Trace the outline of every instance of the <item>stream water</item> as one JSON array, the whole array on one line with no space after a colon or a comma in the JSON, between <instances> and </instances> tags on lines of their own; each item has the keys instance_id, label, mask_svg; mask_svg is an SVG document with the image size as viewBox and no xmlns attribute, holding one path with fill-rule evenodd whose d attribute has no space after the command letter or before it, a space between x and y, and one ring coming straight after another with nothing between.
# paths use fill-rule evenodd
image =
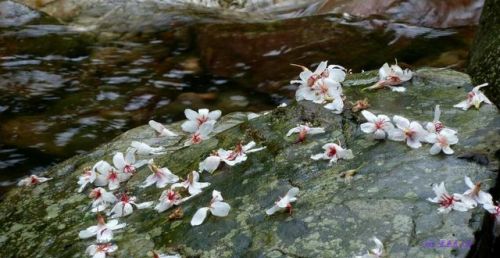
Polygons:
<instances>
[{"instance_id":1,"label":"stream water","mask_svg":"<svg viewBox=\"0 0 500 258\"><path fill-rule=\"evenodd\" d=\"M293 99L294 87L287 82L300 72L288 64L297 63L309 66L324 60L343 65L355 72L377 68L385 62L392 62L396 57L401 65L412 67L429 66L463 68L476 27L457 27L445 29L435 29L391 21L379 17L357 18L335 14L329 14L261 22L218 22L200 17L196 21L168 27L160 31L110 41L101 40L92 33L77 32L51 18L35 13L28 13L32 16L0 20L0 193L16 183L19 178L32 173L39 173L51 165L79 153L84 153L129 129L146 123L151 119L167 123L183 119L183 112L186 107L197 108L221 109L224 114L236 111L258 111L270 109L281 103Z\"/></svg>"}]
</instances>

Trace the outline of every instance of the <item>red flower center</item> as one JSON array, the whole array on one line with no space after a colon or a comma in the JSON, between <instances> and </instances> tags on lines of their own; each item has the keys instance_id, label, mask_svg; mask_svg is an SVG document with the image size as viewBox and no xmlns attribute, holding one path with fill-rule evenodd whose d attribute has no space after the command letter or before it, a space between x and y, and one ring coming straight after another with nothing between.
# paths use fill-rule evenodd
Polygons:
<instances>
[{"instance_id":1,"label":"red flower center","mask_svg":"<svg viewBox=\"0 0 500 258\"><path fill-rule=\"evenodd\" d=\"M337 151L335 147L331 147L330 149L329 147L328 155L327 153L328 157L332 157L336 155L337 153Z\"/></svg>"},{"instance_id":2,"label":"red flower center","mask_svg":"<svg viewBox=\"0 0 500 258\"><path fill-rule=\"evenodd\" d=\"M442 206L446 208L452 205L453 205L456 200L454 197L447 194L444 194L441 198L440 202L438 203Z\"/></svg>"}]
</instances>

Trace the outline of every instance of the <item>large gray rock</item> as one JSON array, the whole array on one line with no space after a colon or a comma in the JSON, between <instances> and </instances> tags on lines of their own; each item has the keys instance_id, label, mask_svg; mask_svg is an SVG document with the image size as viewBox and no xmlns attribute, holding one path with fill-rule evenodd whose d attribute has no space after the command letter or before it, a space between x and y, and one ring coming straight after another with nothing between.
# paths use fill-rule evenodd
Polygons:
<instances>
[{"instance_id":1,"label":"large gray rock","mask_svg":"<svg viewBox=\"0 0 500 258\"><path fill-rule=\"evenodd\" d=\"M213 183L204 193L183 204L184 219L170 222L167 217L171 211L160 214L151 209L135 211L131 216L119 220L128 224L125 230L114 235L118 246L117 257L145 257L149 250L174 251L186 256L217 257L347 257L363 253L374 245L369 239L375 235L384 242L390 257L465 257L469 251L467 247L427 247L433 241L437 246L440 240L474 241L474 233L479 231L483 220L484 211L480 208L465 212L454 212L444 215L437 213L437 206L425 200L434 196L430 184L444 181L450 192L463 192L466 188L463 181L465 174L475 180L484 180L486 190L496 176L489 168L457 158L458 154L482 152L496 164L493 155L499 145L500 122L497 108L485 104L478 110L463 111L452 106L462 100L472 86L467 75L449 70L435 69L422 69L417 72L406 93L397 93L383 90L371 93L361 93L360 88L376 81L375 73L352 75L345 85L345 93L349 101L367 97L371 105L370 111L391 115L403 115L413 120L432 121L434 105L440 104L443 111L441 119L445 124L458 130L460 141L454 148L457 154L449 156L428 154L430 145L414 150L399 142L372 141L358 129L361 118L347 110L341 115L336 115L313 103L296 103L249 121L243 113L235 113L224 116L219 123L216 135L197 146L183 147L183 137L175 139L155 138L153 131L146 126L133 129L88 154L74 157L50 169L47 173L53 180L32 188L20 188L10 191L0 205L0 256L35 257L83 257L85 248L93 241L78 239L78 231L95 224L95 215L89 212L89 199L85 193L78 194L76 180L84 167L91 166L100 159L110 160L115 151L125 151L131 140L140 140L166 147L169 153L155 157L156 162L182 176L198 168L198 163L217 147L230 148L240 141L255 140L259 146L268 146L264 151L251 154L246 162L233 167L224 167L211 175L203 174L201 180ZM232 208L227 218L209 217L202 226L192 227L189 222L196 209L210 201L212 189L220 190ZM327 162L310 160L310 155L321 152L323 143L339 141L354 151L355 159L328 166ZM127 190L141 201L157 200L163 189L137 187L150 173L147 168L141 168L119 191ZM298 186L301 190L291 216L285 212L266 217L264 210L269 207L292 186ZM304 121L325 127L328 133L311 137L301 144L295 144L295 137L285 137L287 130ZM349 184L340 178L340 172L358 168L358 172ZM179 132L179 122L171 126Z\"/></svg>"}]
</instances>

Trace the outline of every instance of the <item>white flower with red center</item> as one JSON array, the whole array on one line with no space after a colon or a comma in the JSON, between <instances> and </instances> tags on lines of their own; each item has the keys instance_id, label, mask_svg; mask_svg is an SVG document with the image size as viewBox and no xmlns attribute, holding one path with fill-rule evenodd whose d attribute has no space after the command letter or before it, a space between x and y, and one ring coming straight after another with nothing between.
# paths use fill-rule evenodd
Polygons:
<instances>
[{"instance_id":1,"label":"white flower with red center","mask_svg":"<svg viewBox=\"0 0 500 258\"><path fill-rule=\"evenodd\" d=\"M97 176L94 170L93 170L89 167L85 168L84 169L83 175L79 176L78 185L80 185L80 187L78 190L78 192L82 192L89 183L93 183L95 180Z\"/></svg>"},{"instance_id":2,"label":"white flower with red center","mask_svg":"<svg viewBox=\"0 0 500 258\"><path fill-rule=\"evenodd\" d=\"M439 154L441 151L446 154L450 155L454 153L450 146L458 143L458 138L453 131L447 128L443 128L439 133L433 133L429 134L426 138L426 141L433 144L429 152L433 155Z\"/></svg>"},{"instance_id":3,"label":"white flower with red center","mask_svg":"<svg viewBox=\"0 0 500 258\"><path fill-rule=\"evenodd\" d=\"M223 200L222 196L220 192L216 190L213 190L212 194L212 198L210 202L208 207L204 207L197 210L193 217L191 221L191 225L194 226L201 225L204 221L206 217L208 212L209 212L213 215L219 217L223 217L227 216L231 208L229 204L225 202L223 202Z\"/></svg>"},{"instance_id":4,"label":"white flower with red center","mask_svg":"<svg viewBox=\"0 0 500 258\"><path fill-rule=\"evenodd\" d=\"M405 87L393 87L399 85L405 82L411 80L413 74L411 70L407 69L404 70L396 64L389 66L386 62L379 70L379 81L375 85L365 88L370 90L383 88L388 86L392 91L401 92L407 91Z\"/></svg>"},{"instance_id":5,"label":"white flower with red center","mask_svg":"<svg viewBox=\"0 0 500 258\"><path fill-rule=\"evenodd\" d=\"M110 243L104 243L102 244L93 244L87 247L86 251L87 252L85 253L94 258L104 258L109 254L115 252L118 248L118 246L114 244Z\"/></svg>"},{"instance_id":6,"label":"white flower with red center","mask_svg":"<svg viewBox=\"0 0 500 258\"><path fill-rule=\"evenodd\" d=\"M445 128L444 124L439 120L440 118L441 112L439 104L438 106L437 104L434 111L434 115L433 122L430 122L425 125L425 126L427 130L430 134L436 134L440 132ZM456 131L446 127L447 130L452 133L454 134L458 133Z\"/></svg>"},{"instance_id":7,"label":"white flower with red center","mask_svg":"<svg viewBox=\"0 0 500 258\"><path fill-rule=\"evenodd\" d=\"M246 154L260 151L266 148L267 147L263 147L255 148L256 144L253 140L245 145L241 144L243 143L238 143L234 149L229 151L228 151L221 149L217 150L218 155L221 159L223 161L229 166L233 166L246 160L247 159L247 155Z\"/></svg>"},{"instance_id":8,"label":"white flower with red center","mask_svg":"<svg viewBox=\"0 0 500 258\"><path fill-rule=\"evenodd\" d=\"M151 128L153 128L159 137L174 137L178 136L177 134L168 129L163 125L160 123L153 120L150 120L149 123L148 123Z\"/></svg>"},{"instance_id":9,"label":"white flower with red center","mask_svg":"<svg viewBox=\"0 0 500 258\"><path fill-rule=\"evenodd\" d=\"M492 104L492 102L479 90L483 87L487 86L488 84L489 83L484 83L473 88L472 91L468 92L467 97L467 99L453 106L459 108L460 108L464 110L468 110L471 106L474 106L478 110L482 102L484 102L488 104Z\"/></svg>"},{"instance_id":10,"label":"white flower with red center","mask_svg":"<svg viewBox=\"0 0 500 258\"><path fill-rule=\"evenodd\" d=\"M131 144L131 148L126 152L130 151L135 152L140 155L157 155L164 154L164 148L160 146L161 147L153 147L143 142L136 141L132 141Z\"/></svg>"},{"instance_id":11,"label":"white flower with red center","mask_svg":"<svg viewBox=\"0 0 500 258\"><path fill-rule=\"evenodd\" d=\"M101 160L94 165L93 170L98 172L98 174L94 183L97 186L108 186L109 190L114 190L119 188L119 184L127 179L124 175L115 168L111 166L108 162Z\"/></svg>"},{"instance_id":12,"label":"white flower with red center","mask_svg":"<svg viewBox=\"0 0 500 258\"><path fill-rule=\"evenodd\" d=\"M154 209L158 211L159 213L163 212L168 209L175 205L178 205L185 201L189 198L182 198L180 194L174 191L175 190L164 190L161 195L159 199L159 203L156 205Z\"/></svg>"},{"instance_id":13,"label":"white flower with red center","mask_svg":"<svg viewBox=\"0 0 500 258\"><path fill-rule=\"evenodd\" d=\"M298 125L298 126L291 129L290 129L286 135L287 137L293 135L291 134L297 133L299 134L297 142L303 142L306 138L307 135L311 135L320 134L325 132L325 129L321 127L311 127L309 123L308 125L307 123L304 125Z\"/></svg>"},{"instance_id":14,"label":"white flower with red center","mask_svg":"<svg viewBox=\"0 0 500 258\"><path fill-rule=\"evenodd\" d=\"M492 203L492 196L488 193L485 192L481 190L481 187L482 183L478 182L474 184L470 178L470 177L465 176L464 179L465 183L469 188L468 190L463 193L463 196L467 197L484 206L486 204Z\"/></svg>"},{"instance_id":15,"label":"white flower with red center","mask_svg":"<svg viewBox=\"0 0 500 258\"><path fill-rule=\"evenodd\" d=\"M181 125L182 129L186 132L193 133L201 131L203 125L207 124L211 124L213 127L217 120L221 115L221 111L219 110L211 111L211 112L207 109L199 109L198 112L187 108L184 112L186 117L188 120Z\"/></svg>"},{"instance_id":16,"label":"white flower with red center","mask_svg":"<svg viewBox=\"0 0 500 258\"><path fill-rule=\"evenodd\" d=\"M286 210L291 214L292 214L292 207L291 203L296 201L297 199L296 195L299 193L299 188L295 187L293 187L287 192L285 196L281 197L278 201L276 201L274 205L266 211L266 215L271 215L278 211L287 209Z\"/></svg>"},{"instance_id":17,"label":"white flower with red center","mask_svg":"<svg viewBox=\"0 0 500 258\"><path fill-rule=\"evenodd\" d=\"M151 207L153 203L152 201L148 202L138 203L136 203L136 197L132 196L132 197L128 196L126 193L122 193L120 199L108 214L109 215L113 218L125 217L133 213L134 207L138 209L143 209Z\"/></svg>"},{"instance_id":18,"label":"white flower with red center","mask_svg":"<svg viewBox=\"0 0 500 258\"><path fill-rule=\"evenodd\" d=\"M428 198L428 201L439 204L438 213L448 213L452 210L462 211L466 211L475 207L476 203L472 200L468 198L463 196L464 195L453 193L455 194L450 195L445 188L443 181L439 185L435 184L433 186L433 190L437 197L433 198Z\"/></svg>"},{"instance_id":19,"label":"white flower with red center","mask_svg":"<svg viewBox=\"0 0 500 258\"><path fill-rule=\"evenodd\" d=\"M302 87L313 87L317 81L318 80L324 77L328 77L327 65L327 61L322 61L316 68L314 72L313 72L307 68L301 65L297 65L291 64L298 67L299 67L303 70L299 75L300 80L293 80L289 83L294 84L299 84L301 88Z\"/></svg>"},{"instance_id":20,"label":"white flower with red center","mask_svg":"<svg viewBox=\"0 0 500 258\"><path fill-rule=\"evenodd\" d=\"M194 144L198 144L205 140L209 138L209 134L214 131L214 124L212 123L204 123L204 124L200 126L199 130L194 133L191 135L189 140L187 141L186 141L184 145L187 146Z\"/></svg>"},{"instance_id":21,"label":"white flower with red center","mask_svg":"<svg viewBox=\"0 0 500 258\"><path fill-rule=\"evenodd\" d=\"M112 192L107 192L104 188L98 187L96 188L95 188L90 192L89 197L92 198L92 212L100 212L105 210L108 206L117 202L117 199Z\"/></svg>"},{"instance_id":22,"label":"white flower with red center","mask_svg":"<svg viewBox=\"0 0 500 258\"><path fill-rule=\"evenodd\" d=\"M373 134L374 139L385 139L387 134L395 128L391 121L389 117L385 115L380 115L376 116L372 113L366 110L360 112L365 118L368 122L361 124L360 128L364 133Z\"/></svg>"},{"instance_id":23,"label":"white flower with red center","mask_svg":"<svg viewBox=\"0 0 500 258\"><path fill-rule=\"evenodd\" d=\"M20 186L31 186L39 184L47 181L52 179L53 178L41 177L34 175L32 175L19 181L17 185Z\"/></svg>"},{"instance_id":24,"label":"white flower with red center","mask_svg":"<svg viewBox=\"0 0 500 258\"><path fill-rule=\"evenodd\" d=\"M155 184L157 188L162 188L166 186L167 184L171 184L176 182L179 181L179 177L171 172L168 168L165 167L161 168L155 165L153 159L151 159L148 163L149 168L153 174L147 177L143 184L140 187L144 188L149 186Z\"/></svg>"},{"instance_id":25,"label":"white flower with red center","mask_svg":"<svg viewBox=\"0 0 500 258\"><path fill-rule=\"evenodd\" d=\"M351 150L349 149L343 149L341 146L334 143L328 143L321 147L325 150L324 152L319 154L313 155L310 157L314 160L321 160L319 159L329 160L329 163L335 163L340 159L352 159L354 156Z\"/></svg>"},{"instance_id":26,"label":"white flower with red center","mask_svg":"<svg viewBox=\"0 0 500 258\"><path fill-rule=\"evenodd\" d=\"M372 239L375 243L376 247L370 250L365 254L361 256L355 256L355 258L379 258L383 256L384 254L384 246L383 244L378 238L374 237Z\"/></svg>"},{"instance_id":27,"label":"white flower with red center","mask_svg":"<svg viewBox=\"0 0 500 258\"><path fill-rule=\"evenodd\" d=\"M397 128L392 129L388 133L388 139L396 141L406 141L407 145L412 148L418 148L422 146L421 141L424 141L428 134L418 122L413 121L411 122L407 119L401 116L393 116L393 120Z\"/></svg>"},{"instance_id":28,"label":"white flower with red center","mask_svg":"<svg viewBox=\"0 0 500 258\"><path fill-rule=\"evenodd\" d=\"M117 169L124 177L124 179L128 179L137 171L135 170L139 168L147 163L147 161L143 160L137 161L136 163L135 152L132 150L128 150L125 157L124 157L123 153L119 152L116 153L113 158L113 163L114 165Z\"/></svg>"},{"instance_id":29,"label":"white flower with red center","mask_svg":"<svg viewBox=\"0 0 500 258\"><path fill-rule=\"evenodd\" d=\"M332 102L337 98L341 99L342 88L339 82L334 81L330 79L321 79L317 81L317 82L313 87L316 97L312 101L319 104L323 104L327 102Z\"/></svg>"},{"instance_id":30,"label":"white flower with red center","mask_svg":"<svg viewBox=\"0 0 500 258\"><path fill-rule=\"evenodd\" d=\"M202 189L207 187L211 184L207 182L199 182L199 173L195 171L192 171L192 173L188 174L187 178L183 182L172 184L171 189L179 188L183 188L187 189L190 195L193 196L198 194L202 192Z\"/></svg>"},{"instance_id":31,"label":"white flower with red center","mask_svg":"<svg viewBox=\"0 0 500 258\"><path fill-rule=\"evenodd\" d=\"M113 238L113 230L123 229L126 225L126 223L119 224L117 220L112 220L106 223L104 217L98 215L97 217L98 221L97 225L89 227L86 229L79 232L79 238L84 239L89 238L95 236L97 237L97 243L105 243L110 242Z\"/></svg>"}]
</instances>

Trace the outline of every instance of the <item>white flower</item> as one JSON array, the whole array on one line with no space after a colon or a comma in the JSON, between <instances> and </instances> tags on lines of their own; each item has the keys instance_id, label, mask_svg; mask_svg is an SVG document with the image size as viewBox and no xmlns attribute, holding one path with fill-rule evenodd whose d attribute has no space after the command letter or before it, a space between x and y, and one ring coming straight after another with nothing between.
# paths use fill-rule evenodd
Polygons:
<instances>
[{"instance_id":1,"label":"white flower","mask_svg":"<svg viewBox=\"0 0 500 258\"><path fill-rule=\"evenodd\" d=\"M79 232L79 238L84 239L89 238L93 236L97 236L97 243L105 243L110 242L113 238L113 230L124 228L127 224L125 223L118 224L118 220L112 220L107 223L106 224L104 218L100 215L98 215L98 224L94 226L89 227L86 229Z\"/></svg>"},{"instance_id":2,"label":"white flower","mask_svg":"<svg viewBox=\"0 0 500 258\"><path fill-rule=\"evenodd\" d=\"M434 115L433 122L427 123L425 126L427 130L430 134L436 134L440 132L444 129L445 127L443 123L439 120L440 118L441 112L439 104L438 106L437 104L434 111ZM445 128L450 132L453 134L454 134L458 133L456 131L449 128Z\"/></svg>"},{"instance_id":3,"label":"white flower","mask_svg":"<svg viewBox=\"0 0 500 258\"><path fill-rule=\"evenodd\" d=\"M229 204L225 202L223 202L223 199L220 192L213 189L212 198L208 207L204 207L197 210L193 217L191 221L191 225L194 226L201 225L205 219L207 215L207 214L209 210L212 215L219 217L223 217L227 216L231 208Z\"/></svg>"},{"instance_id":4,"label":"white flower","mask_svg":"<svg viewBox=\"0 0 500 258\"><path fill-rule=\"evenodd\" d=\"M223 161L229 166L233 166L246 160L247 158L247 153L251 153L260 151L266 148L266 147L253 148L257 145L256 144L253 140L245 145L244 146L241 142L237 144L234 150L227 151L220 148L217 152L218 155L221 159Z\"/></svg>"},{"instance_id":5,"label":"white flower","mask_svg":"<svg viewBox=\"0 0 500 258\"><path fill-rule=\"evenodd\" d=\"M207 187L211 184L207 182L204 182L200 183L199 180L199 173L195 171L192 171L192 173L188 174L187 178L185 181L178 183L173 184L170 189L174 189L179 187L183 188L188 189L189 194L193 196L198 194L202 192L202 189Z\"/></svg>"},{"instance_id":6,"label":"white flower","mask_svg":"<svg viewBox=\"0 0 500 258\"><path fill-rule=\"evenodd\" d=\"M198 112L187 108L184 112L186 117L189 120L184 122L181 126L185 132L194 133L201 129L202 125L207 124L212 124L212 128L216 121L221 115L221 111L217 110L209 112L209 109L199 109Z\"/></svg>"},{"instance_id":7,"label":"white flower","mask_svg":"<svg viewBox=\"0 0 500 258\"><path fill-rule=\"evenodd\" d=\"M311 71L307 68L303 66L299 65L293 65L302 68L303 70L299 75L300 80L293 80L292 79L291 84L300 84L300 86L308 87L312 87L316 82L318 80L323 77L325 70L326 72L327 66L327 61L324 61L319 64L314 72Z\"/></svg>"},{"instance_id":8,"label":"white flower","mask_svg":"<svg viewBox=\"0 0 500 258\"><path fill-rule=\"evenodd\" d=\"M93 199L92 206L92 212L99 212L105 210L108 206L109 205L114 203L118 200L117 199L111 192L107 192L104 188L98 187L96 188L95 188L90 192L89 197Z\"/></svg>"},{"instance_id":9,"label":"white flower","mask_svg":"<svg viewBox=\"0 0 500 258\"><path fill-rule=\"evenodd\" d=\"M82 175L80 177L79 175L78 185L80 185L80 187L78 190L78 192L82 192L89 183L93 183L95 180L97 176L94 170L93 170L89 168L84 168L84 171Z\"/></svg>"},{"instance_id":10,"label":"white flower","mask_svg":"<svg viewBox=\"0 0 500 258\"><path fill-rule=\"evenodd\" d=\"M175 205L178 205L185 201L189 198L181 198L181 196L176 192L172 190L168 189L163 191L159 199L159 203L156 205L154 209L158 211L159 213L163 212L168 209Z\"/></svg>"},{"instance_id":11,"label":"white flower","mask_svg":"<svg viewBox=\"0 0 500 258\"><path fill-rule=\"evenodd\" d=\"M155 184L157 188L162 188L169 184L177 182L179 179L179 177L171 172L168 168L164 167L165 168L160 168L155 165L153 159L151 159L148 163L149 170L150 169L153 173L152 175L148 176L144 182L140 187L144 188L149 186Z\"/></svg>"},{"instance_id":12,"label":"white flower","mask_svg":"<svg viewBox=\"0 0 500 258\"><path fill-rule=\"evenodd\" d=\"M87 247L86 252L89 256L91 256L94 258L104 258L108 255L107 254L115 252L118 249L117 245L109 243L105 243L101 244L93 244Z\"/></svg>"},{"instance_id":13,"label":"white flower","mask_svg":"<svg viewBox=\"0 0 500 258\"><path fill-rule=\"evenodd\" d=\"M317 82L313 87L315 95L316 95L314 99L312 101L319 104L323 104L327 102L332 102L332 103L337 99L341 99L342 88L340 84L340 83L337 82L329 79L321 79L317 81Z\"/></svg>"},{"instance_id":14,"label":"white flower","mask_svg":"<svg viewBox=\"0 0 500 258\"><path fill-rule=\"evenodd\" d=\"M481 190L481 182L477 182L475 185L469 177L465 176L464 179L465 183L469 188L468 190L463 193L463 196L467 197L484 206L485 205L491 203L492 203L492 196L488 193L485 192Z\"/></svg>"},{"instance_id":15,"label":"white flower","mask_svg":"<svg viewBox=\"0 0 500 258\"><path fill-rule=\"evenodd\" d=\"M286 136L289 136L295 133L299 133L298 139L297 142L303 142L308 134L311 135L313 135L323 133L325 132L325 129L321 127L310 127L309 123L304 125L299 125L289 130Z\"/></svg>"},{"instance_id":16,"label":"white flower","mask_svg":"<svg viewBox=\"0 0 500 258\"><path fill-rule=\"evenodd\" d=\"M221 159L216 152L215 154L211 155L201 162L199 164L199 171L201 172L206 171L210 173L212 173L219 167L221 160Z\"/></svg>"},{"instance_id":17,"label":"white flower","mask_svg":"<svg viewBox=\"0 0 500 258\"><path fill-rule=\"evenodd\" d=\"M447 128L443 128L439 133L433 133L429 134L426 138L427 142L432 143L434 143L430 150L430 154L435 155L441 152L442 151L446 154L450 155L454 153L454 152L450 147L450 145L454 145L454 144L458 143L458 138L454 133L453 131Z\"/></svg>"},{"instance_id":18,"label":"white flower","mask_svg":"<svg viewBox=\"0 0 500 258\"><path fill-rule=\"evenodd\" d=\"M294 187L289 190L285 196L281 197L280 198L272 207L265 211L267 215L271 215L280 210L287 209L291 215L292 211L292 207L291 203L296 201L297 200L296 196L299 192L299 188L295 187Z\"/></svg>"},{"instance_id":19,"label":"white flower","mask_svg":"<svg viewBox=\"0 0 500 258\"><path fill-rule=\"evenodd\" d=\"M150 120L148 124L150 125L150 127L154 129L159 137L174 137L178 136L177 134L173 132L168 129L163 125L153 120Z\"/></svg>"},{"instance_id":20,"label":"white flower","mask_svg":"<svg viewBox=\"0 0 500 258\"><path fill-rule=\"evenodd\" d=\"M341 146L334 143L328 143L321 147L325 150L324 152L319 154L313 155L310 157L314 160L319 160L321 159L330 160L330 163L335 163L340 159L352 159L354 156L351 150L349 149L343 149Z\"/></svg>"},{"instance_id":21,"label":"white flower","mask_svg":"<svg viewBox=\"0 0 500 258\"><path fill-rule=\"evenodd\" d=\"M135 152L133 150L129 150L126 154L125 158L122 152L118 152L114 155L113 159L113 163L119 172L121 172L125 179L127 179L131 177L135 172L137 168L139 168L147 163L145 160L143 160L136 162L135 156Z\"/></svg>"},{"instance_id":22,"label":"white flower","mask_svg":"<svg viewBox=\"0 0 500 258\"><path fill-rule=\"evenodd\" d=\"M53 179L51 178L41 177L34 175L32 175L19 181L17 185L20 186L31 186L39 184L47 181Z\"/></svg>"},{"instance_id":23,"label":"white flower","mask_svg":"<svg viewBox=\"0 0 500 258\"><path fill-rule=\"evenodd\" d=\"M153 258L182 258L179 254L165 255L166 254L157 253L153 251Z\"/></svg>"},{"instance_id":24,"label":"white flower","mask_svg":"<svg viewBox=\"0 0 500 258\"><path fill-rule=\"evenodd\" d=\"M108 185L109 190L114 190L119 188L119 184L127 179L123 174L116 170L116 168L112 167L108 162L101 160L94 165L93 170L98 172L98 174L94 183L97 186L104 186Z\"/></svg>"},{"instance_id":25,"label":"white flower","mask_svg":"<svg viewBox=\"0 0 500 258\"><path fill-rule=\"evenodd\" d=\"M388 139L396 141L406 141L407 145L412 148L418 148L422 146L421 141L424 141L428 133L423 128L419 123L414 121L410 123L408 119L397 115L392 118L397 128L392 129L388 133Z\"/></svg>"},{"instance_id":26,"label":"white flower","mask_svg":"<svg viewBox=\"0 0 500 258\"><path fill-rule=\"evenodd\" d=\"M466 211L475 207L476 206L475 202L464 196L463 195L454 193L455 194L451 195L446 191L443 181L439 185L435 184L433 186L433 190L437 196L434 198L428 198L427 200L434 203L438 203L441 207L437 209L439 213L448 213L452 210L462 211Z\"/></svg>"},{"instance_id":27,"label":"white flower","mask_svg":"<svg viewBox=\"0 0 500 258\"><path fill-rule=\"evenodd\" d=\"M388 116L384 115L380 115L376 116L372 113L366 110L361 111L361 113L365 118L368 122L361 124L360 128L364 132L369 134L373 134L375 139L385 139L387 133L394 129L394 125L391 122Z\"/></svg>"},{"instance_id":28,"label":"white flower","mask_svg":"<svg viewBox=\"0 0 500 258\"><path fill-rule=\"evenodd\" d=\"M118 202L108 214L109 216L110 214L112 218L116 218L128 216L128 215L132 214L134 205L137 209L143 209L151 207L153 203L154 202L150 202L136 203L136 197L129 197L126 193L122 193L122 194L119 201Z\"/></svg>"},{"instance_id":29,"label":"white flower","mask_svg":"<svg viewBox=\"0 0 500 258\"><path fill-rule=\"evenodd\" d=\"M136 152L137 154L142 155L157 155L165 153L163 147L152 147L149 145L145 143L136 141L132 141L131 144L131 150Z\"/></svg>"},{"instance_id":30,"label":"white flower","mask_svg":"<svg viewBox=\"0 0 500 258\"><path fill-rule=\"evenodd\" d=\"M488 104L492 104L492 103L479 89L488 85L488 83L485 83L474 87L472 91L468 92L467 97L467 99L455 105L454 106L454 107L461 108L464 110L468 110L471 106L474 106L478 110L482 102L484 102Z\"/></svg>"},{"instance_id":31,"label":"white flower","mask_svg":"<svg viewBox=\"0 0 500 258\"><path fill-rule=\"evenodd\" d=\"M205 123L200 126L199 130L194 133L190 136L190 139L183 145L188 146L194 144L198 144L202 142L202 141L208 139L209 137L208 135L212 132L214 128L214 124L212 123Z\"/></svg>"},{"instance_id":32,"label":"white flower","mask_svg":"<svg viewBox=\"0 0 500 258\"><path fill-rule=\"evenodd\" d=\"M336 114L338 114L342 113L344 106L343 98L342 97L340 92L338 91L334 91L332 95L330 95L330 99L328 100L331 102L325 105L324 104L324 108L331 110Z\"/></svg>"},{"instance_id":33,"label":"white flower","mask_svg":"<svg viewBox=\"0 0 500 258\"><path fill-rule=\"evenodd\" d=\"M407 90L403 87L393 87L399 85L405 82L411 80L413 74L411 70L407 69L404 70L396 64L389 66L386 62L379 70L379 81L374 85L364 89L378 89L388 87L393 91L403 92Z\"/></svg>"},{"instance_id":34,"label":"white flower","mask_svg":"<svg viewBox=\"0 0 500 258\"><path fill-rule=\"evenodd\" d=\"M357 258L379 258L383 256L384 252L384 246L383 244L378 238L374 237L371 239L375 242L376 246L376 247L370 250L365 254L361 256L354 256Z\"/></svg>"}]
</instances>

